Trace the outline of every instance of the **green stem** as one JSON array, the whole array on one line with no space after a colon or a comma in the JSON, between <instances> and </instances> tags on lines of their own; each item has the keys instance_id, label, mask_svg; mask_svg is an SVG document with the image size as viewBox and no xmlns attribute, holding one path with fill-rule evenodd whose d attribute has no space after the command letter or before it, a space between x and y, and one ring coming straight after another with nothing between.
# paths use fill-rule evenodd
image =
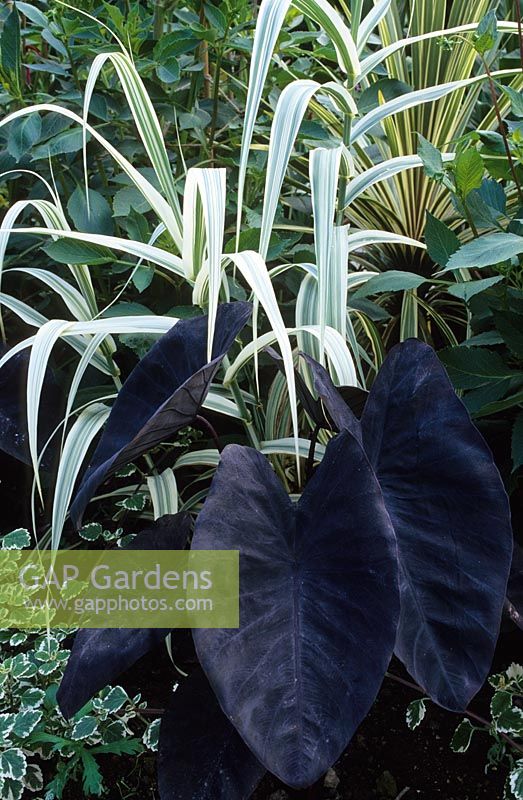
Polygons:
<instances>
[{"instance_id":1,"label":"green stem","mask_svg":"<svg viewBox=\"0 0 523 800\"><path fill-rule=\"evenodd\" d=\"M240 389L236 379L234 377L229 384L229 387L233 395L234 399L242 417L242 421L246 430L246 432L254 448L260 451L261 447L261 443L254 426L252 416L247 408ZM229 368L230 364L228 357L223 358L223 365L226 370Z\"/></svg>"}]
</instances>

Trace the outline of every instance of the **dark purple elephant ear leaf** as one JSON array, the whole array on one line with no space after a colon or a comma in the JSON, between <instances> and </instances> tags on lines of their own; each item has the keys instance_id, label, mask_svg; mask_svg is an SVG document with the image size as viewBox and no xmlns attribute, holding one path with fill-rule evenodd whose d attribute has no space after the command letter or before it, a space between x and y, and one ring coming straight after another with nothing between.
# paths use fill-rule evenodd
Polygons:
<instances>
[{"instance_id":1,"label":"dark purple elephant ear leaf","mask_svg":"<svg viewBox=\"0 0 523 800\"><path fill-rule=\"evenodd\" d=\"M198 413L223 358L239 332L245 325L251 313L251 304L242 302L220 304L217 313L211 362L207 362L207 335L208 317L201 316L177 322L151 349L133 370L120 391L111 411L105 430L82 480L71 508L71 517L75 525L80 526L84 510L98 486L120 468L192 422Z\"/></svg>"},{"instance_id":2,"label":"dark purple elephant ear leaf","mask_svg":"<svg viewBox=\"0 0 523 800\"><path fill-rule=\"evenodd\" d=\"M314 388L325 408L337 431L348 430L361 442L361 433L359 421L343 398L338 389L333 383L327 370L318 362L309 355L302 353L301 355L309 367L312 375Z\"/></svg>"},{"instance_id":3,"label":"dark purple elephant ear leaf","mask_svg":"<svg viewBox=\"0 0 523 800\"><path fill-rule=\"evenodd\" d=\"M512 537L507 496L488 447L470 419L432 348L412 338L392 349L372 387L362 418L364 446L379 480L398 541L400 565L401 612L395 651L412 676L437 703L451 710L463 710L487 678L498 634L512 555Z\"/></svg>"},{"instance_id":4,"label":"dark purple elephant ear leaf","mask_svg":"<svg viewBox=\"0 0 523 800\"><path fill-rule=\"evenodd\" d=\"M30 354L30 350L23 350L8 360L0 370L0 450L27 464L31 464L28 440L27 409L27 376ZM62 417L63 396L50 368L46 368L38 422L38 450L40 454ZM55 449L52 441L42 456L42 467L49 468L52 463ZM0 347L0 356L8 352L6 347Z\"/></svg>"},{"instance_id":5,"label":"dark purple elephant ear leaf","mask_svg":"<svg viewBox=\"0 0 523 800\"><path fill-rule=\"evenodd\" d=\"M193 630L197 654L223 710L263 765L291 787L306 787L315 782L340 755L376 697L392 653L399 610L396 545L392 528L376 478L360 445L347 431L334 438L297 505L290 500L263 455L252 449L231 444L225 449L206 501L198 517L192 549L231 549L240 551L240 628L236 630Z\"/></svg>"},{"instance_id":6,"label":"dark purple elephant ear leaf","mask_svg":"<svg viewBox=\"0 0 523 800\"><path fill-rule=\"evenodd\" d=\"M160 645L170 631L166 629L107 629L81 629L76 635L71 654L57 694L58 703L61 711L68 718L74 715L86 702L149 651ZM128 545L128 549L141 550L170 550L185 549L191 529L191 517L185 513L165 516L155 522L153 527L143 531Z\"/></svg>"},{"instance_id":7,"label":"dark purple elephant ear leaf","mask_svg":"<svg viewBox=\"0 0 523 800\"><path fill-rule=\"evenodd\" d=\"M158 779L160 800L248 800L265 773L265 769L254 756L221 709L203 671L198 668L177 687L161 720L158 763Z\"/></svg>"}]
</instances>

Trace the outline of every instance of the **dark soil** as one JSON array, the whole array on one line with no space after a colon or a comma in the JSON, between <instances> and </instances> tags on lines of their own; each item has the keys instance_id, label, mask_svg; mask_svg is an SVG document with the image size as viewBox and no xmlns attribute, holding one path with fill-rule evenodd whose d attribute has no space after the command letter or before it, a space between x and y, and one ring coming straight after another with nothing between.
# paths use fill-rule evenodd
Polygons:
<instances>
[{"instance_id":1,"label":"dark soil","mask_svg":"<svg viewBox=\"0 0 523 800\"><path fill-rule=\"evenodd\" d=\"M326 777L326 783L304 792L292 792L268 774L254 794L252 800L401 800L502 800L506 769L485 771L488 750L492 742L487 733L476 734L469 751L463 755L453 754L449 747L453 732L463 716L449 713L428 702L426 720L414 731L410 731L405 722L406 707L411 700L418 698L421 694L387 678L371 711L347 749ZM103 767L110 800L132 799L157 800L154 758L148 755L134 760L121 758L107 759ZM152 708L163 708L172 684L178 678L166 653L160 652L142 659L121 681L130 692L140 691ZM521 650L521 633L512 629L502 635L492 671L504 670ZM487 719L491 691L487 686L472 702L471 709ZM398 662L394 660L390 671L399 676L408 677Z\"/></svg>"}]
</instances>

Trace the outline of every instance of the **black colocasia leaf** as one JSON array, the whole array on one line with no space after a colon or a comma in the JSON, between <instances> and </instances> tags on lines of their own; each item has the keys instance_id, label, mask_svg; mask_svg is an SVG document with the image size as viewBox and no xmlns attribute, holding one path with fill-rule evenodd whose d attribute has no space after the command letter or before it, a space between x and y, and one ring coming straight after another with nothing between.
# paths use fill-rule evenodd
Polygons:
<instances>
[{"instance_id":1,"label":"black colocasia leaf","mask_svg":"<svg viewBox=\"0 0 523 800\"><path fill-rule=\"evenodd\" d=\"M397 538L400 563L401 612L395 651L413 677L438 704L453 711L463 710L488 676L499 630L513 547L508 498L489 449L454 390L444 368L432 348L412 338L392 349L374 382L361 420L364 446L378 478Z\"/></svg>"},{"instance_id":2,"label":"black colocasia leaf","mask_svg":"<svg viewBox=\"0 0 523 800\"><path fill-rule=\"evenodd\" d=\"M64 716L71 717L92 697L100 690L113 681L145 654L162 643L170 630L164 629L81 629L76 635L71 654L57 694L58 705ZM141 550L172 550L185 549L191 528L191 518L186 512L173 515L167 515L157 520L151 528L143 531L128 545L128 549Z\"/></svg>"},{"instance_id":3,"label":"black colocasia leaf","mask_svg":"<svg viewBox=\"0 0 523 800\"><path fill-rule=\"evenodd\" d=\"M293 504L263 455L249 447L226 446L206 501L197 519L192 549L228 549L240 551L240 629L199 629L193 631L198 657L225 713L263 765L291 787L304 787L313 784L339 756L374 702L392 653L399 612L397 557L394 533L375 477L362 448L349 432L342 433L329 444L324 457L297 504Z\"/></svg>"},{"instance_id":4,"label":"black colocasia leaf","mask_svg":"<svg viewBox=\"0 0 523 800\"><path fill-rule=\"evenodd\" d=\"M222 711L203 671L198 668L189 677L180 682L161 720L158 763L158 781L161 800L247 800L251 795L265 773L265 769L251 752L235 728Z\"/></svg>"},{"instance_id":5,"label":"black colocasia leaf","mask_svg":"<svg viewBox=\"0 0 523 800\"><path fill-rule=\"evenodd\" d=\"M242 302L220 304L217 313L211 362L207 362L207 339L208 317L202 316L178 321L151 349L133 370L120 391L109 416L105 430L82 480L71 508L71 517L76 527L80 526L84 510L99 485L121 467L143 454L193 421L206 397L211 382L225 355L250 316L251 304Z\"/></svg>"}]
</instances>

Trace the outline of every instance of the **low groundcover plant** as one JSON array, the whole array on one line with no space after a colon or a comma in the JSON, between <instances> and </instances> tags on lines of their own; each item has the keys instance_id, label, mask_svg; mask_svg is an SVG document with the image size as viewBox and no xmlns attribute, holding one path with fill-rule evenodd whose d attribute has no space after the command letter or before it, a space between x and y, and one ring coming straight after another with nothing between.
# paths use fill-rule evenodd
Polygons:
<instances>
[{"instance_id":1,"label":"low groundcover plant","mask_svg":"<svg viewBox=\"0 0 523 800\"><path fill-rule=\"evenodd\" d=\"M192 632L200 666L178 688L163 719L160 734L160 792L165 798L248 798L267 768L291 787L305 787L314 783L341 754L375 699L393 651L432 700L449 710L462 711L487 678L499 629L513 548L507 497L490 452L469 417L431 347L411 339L393 348L372 386L360 421L353 415L321 365L306 358L324 414L324 425L336 431L296 503L288 494L263 453L238 443L225 447L207 497L196 519L191 548L240 551L240 627L236 629L199 629ZM195 368L181 342L186 336L195 351L205 352L206 318L178 322L146 355L124 385L108 421L107 430L80 485L73 508L85 506L94 465L113 462L132 440L134 458L179 428L178 408L185 407L187 392L180 391L179 378L191 385ZM88 698L165 637L168 631L110 629L79 632L57 697L66 716L75 713ZM131 543L135 548L183 549L190 538L190 519L186 513L166 517ZM226 319L236 319L228 342L245 322L249 306L240 302L218 308L217 331ZM174 365L172 370L150 372L161 354ZM144 410L139 423L129 410L137 395ZM195 417L206 393L203 389L194 401L188 419ZM213 351L223 356L226 339Z\"/></svg>"}]
</instances>

